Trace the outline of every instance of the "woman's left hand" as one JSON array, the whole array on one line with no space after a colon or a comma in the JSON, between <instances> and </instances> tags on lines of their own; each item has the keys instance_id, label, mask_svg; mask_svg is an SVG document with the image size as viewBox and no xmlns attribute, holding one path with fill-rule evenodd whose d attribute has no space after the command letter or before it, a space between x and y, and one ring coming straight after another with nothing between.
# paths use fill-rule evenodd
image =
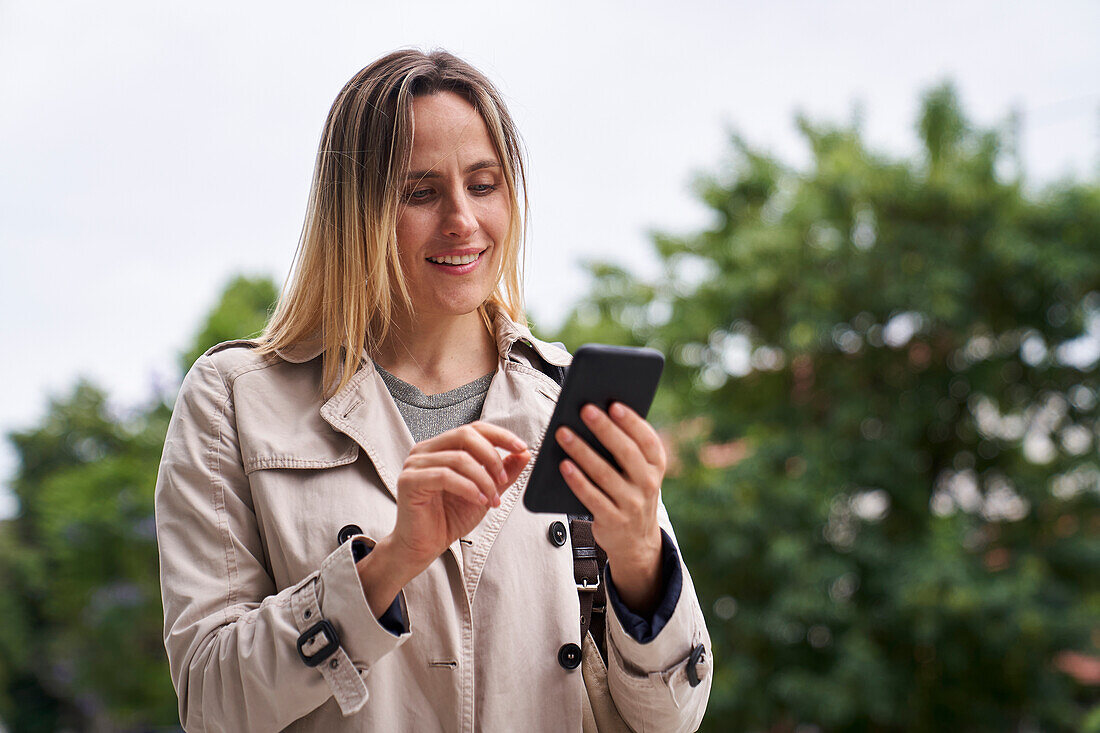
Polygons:
<instances>
[{"instance_id":1,"label":"woman's left hand","mask_svg":"<svg viewBox=\"0 0 1100 733\"><path fill-rule=\"evenodd\" d=\"M593 535L596 542L606 553L614 574L615 587L622 601L635 612L646 614L656 605L661 586L661 555L662 539L657 517L659 493L667 465L667 456L659 436L649 423L626 405L616 402L611 405L610 415L589 402L581 409L581 419L611 454L622 469L622 474L568 427L561 426L556 432L557 441L572 460L563 460L560 465L562 476L578 498L593 514Z\"/></svg>"}]
</instances>

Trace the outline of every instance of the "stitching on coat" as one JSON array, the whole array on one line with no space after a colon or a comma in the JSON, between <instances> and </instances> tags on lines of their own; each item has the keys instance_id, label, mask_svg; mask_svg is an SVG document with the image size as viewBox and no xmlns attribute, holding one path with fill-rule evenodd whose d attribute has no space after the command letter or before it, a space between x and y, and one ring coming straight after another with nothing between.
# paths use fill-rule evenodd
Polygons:
<instances>
[{"instance_id":1,"label":"stitching on coat","mask_svg":"<svg viewBox=\"0 0 1100 733\"><path fill-rule=\"evenodd\" d=\"M282 360L274 354L269 354L259 357L260 361L252 363L245 363L229 371L223 378L227 386L231 386L239 376L249 372L274 366Z\"/></svg>"},{"instance_id":2,"label":"stitching on coat","mask_svg":"<svg viewBox=\"0 0 1100 733\"><path fill-rule=\"evenodd\" d=\"M465 581L468 598L472 599L480 581L488 555L496 541L505 522L520 499L521 492L518 487L528 481L542 444L542 439L529 446L532 458L517 477L513 484L514 490L509 490L497 511L489 517L484 535L491 541L479 543L471 554L470 568L477 567L477 572L470 575Z\"/></svg>"},{"instance_id":3,"label":"stitching on coat","mask_svg":"<svg viewBox=\"0 0 1100 733\"><path fill-rule=\"evenodd\" d=\"M232 623L227 610L236 603L237 586L237 565L228 524L228 514L225 510L225 488L221 473L219 448L222 438L222 424L226 417L227 408L231 400L231 390L213 360L208 358L209 365L218 376L226 393L225 399L221 402L216 413L212 417L214 424L211 431L213 435L208 451L209 466L212 472L212 499L220 530L226 559L227 581L226 604L223 614L227 623Z\"/></svg>"},{"instance_id":4,"label":"stitching on coat","mask_svg":"<svg viewBox=\"0 0 1100 733\"><path fill-rule=\"evenodd\" d=\"M359 446L353 443L351 447L343 454L335 459L327 460L308 459L291 456L269 456L255 457L249 460L245 467L246 474L257 470L279 468L310 469L322 469L340 466L354 462L358 455Z\"/></svg>"}]
</instances>

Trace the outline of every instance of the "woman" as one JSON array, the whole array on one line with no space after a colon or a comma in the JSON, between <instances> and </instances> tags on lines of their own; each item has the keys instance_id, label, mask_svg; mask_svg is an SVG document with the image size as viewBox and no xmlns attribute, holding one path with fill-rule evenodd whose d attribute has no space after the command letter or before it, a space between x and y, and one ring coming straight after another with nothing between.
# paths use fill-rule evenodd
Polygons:
<instances>
[{"instance_id":1,"label":"woman","mask_svg":"<svg viewBox=\"0 0 1100 733\"><path fill-rule=\"evenodd\" d=\"M564 349L535 339L525 325L520 292L524 172L516 130L498 93L481 73L446 52L399 51L368 65L345 86L326 118L296 270L261 339L221 343L199 358L184 379L168 432L155 494L166 644L184 726L188 730L570 730L627 725L636 730L691 730L701 720L710 686L709 638L687 570L681 563L659 493L666 457L652 426L630 410L586 408L583 417L624 468L620 475L579 439L556 434L568 456L562 475L593 514L591 533L607 555L605 633L590 614L577 625L588 589L579 590L563 517L531 514L519 501L560 388L547 373L571 361ZM576 524L571 544L582 546L583 524Z\"/></svg>"}]
</instances>

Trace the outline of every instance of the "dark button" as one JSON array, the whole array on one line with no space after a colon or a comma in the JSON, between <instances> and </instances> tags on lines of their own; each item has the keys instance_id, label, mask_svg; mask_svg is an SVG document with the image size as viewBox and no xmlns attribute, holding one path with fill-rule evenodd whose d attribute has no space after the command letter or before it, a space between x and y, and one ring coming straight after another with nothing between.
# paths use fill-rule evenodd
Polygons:
<instances>
[{"instance_id":1,"label":"dark button","mask_svg":"<svg viewBox=\"0 0 1100 733\"><path fill-rule=\"evenodd\" d=\"M565 669L572 670L578 667L581 661L581 649L576 643L567 643L560 648L558 654L558 663Z\"/></svg>"},{"instance_id":2,"label":"dark button","mask_svg":"<svg viewBox=\"0 0 1100 733\"><path fill-rule=\"evenodd\" d=\"M555 545L560 547L565 543L567 535L565 525L560 521L554 521L549 527L548 535L551 542Z\"/></svg>"},{"instance_id":3,"label":"dark button","mask_svg":"<svg viewBox=\"0 0 1100 733\"><path fill-rule=\"evenodd\" d=\"M686 673L691 687L696 687L702 682L698 674L697 665L702 662L705 654L705 648L702 644L698 644L693 649L689 657Z\"/></svg>"},{"instance_id":4,"label":"dark button","mask_svg":"<svg viewBox=\"0 0 1100 733\"><path fill-rule=\"evenodd\" d=\"M352 537L363 533L360 527L354 524L349 524L340 529L338 533L338 544L342 545L344 543Z\"/></svg>"}]
</instances>

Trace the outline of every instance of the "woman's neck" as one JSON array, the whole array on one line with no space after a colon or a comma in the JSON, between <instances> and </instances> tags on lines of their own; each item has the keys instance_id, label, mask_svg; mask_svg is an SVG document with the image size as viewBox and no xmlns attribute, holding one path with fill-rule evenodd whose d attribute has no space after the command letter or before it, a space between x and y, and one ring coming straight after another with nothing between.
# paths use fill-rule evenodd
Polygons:
<instances>
[{"instance_id":1,"label":"woman's neck","mask_svg":"<svg viewBox=\"0 0 1100 733\"><path fill-rule=\"evenodd\" d=\"M416 387L426 394L438 394L466 384L497 369L498 356L495 336L487 330L479 311L456 316L436 316L413 319L395 320L384 342L373 358L386 371Z\"/></svg>"}]
</instances>

